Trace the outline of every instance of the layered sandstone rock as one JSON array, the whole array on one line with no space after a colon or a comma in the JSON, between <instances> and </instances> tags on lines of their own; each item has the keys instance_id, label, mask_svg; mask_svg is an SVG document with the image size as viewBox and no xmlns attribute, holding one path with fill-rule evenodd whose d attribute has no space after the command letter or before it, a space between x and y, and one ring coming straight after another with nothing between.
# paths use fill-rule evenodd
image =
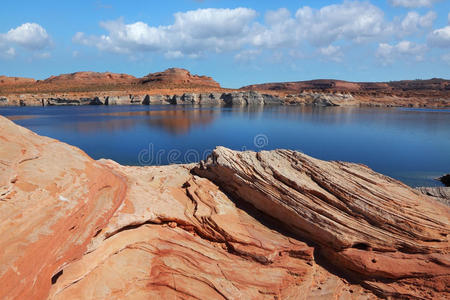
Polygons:
<instances>
[{"instance_id":1,"label":"layered sandstone rock","mask_svg":"<svg viewBox=\"0 0 450 300\"><path fill-rule=\"evenodd\" d=\"M449 206L450 206L450 187L420 187L416 189L418 190L422 193L428 196L433 197L438 201L439 201Z\"/></svg>"},{"instance_id":2,"label":"layered sandstone rock","mask_svg":"<svg viewBox=\"0 0 450 300\"><path fill-rule=\"evenodd\" d=\"M161 85L170 87L183 85L196 86L209 87L216 88L220 88L220 85L210 77L204 76L195 75L191 74L188 70L179 68L170 68L162 72L151 73L139 79L139 83L145 85Z\"/></svg>"},{"instance_id":3,"label":"layered sandstone rock","mask_svg":"<svg viewBox=\"0 0 450 300\"><path fill-rule=\"evenodd\" d=\"M94 101L90 104L105 104L106 97L118 97L117 101L111 101L117 104L147 104L158 103L214 105L220 104L235 105L281 104L296 105L333 106L361 105L366 106L440 107L450 107L450 81L445 79L411 80L391 82L350 82L338 80L317 80L294 82L268 83L246 86L238 90L221 88L220 84L210 77L191 74L188 70L177 68L171 68L161 72L152 73L140 78L125 74L90 72L78 72L49 77L45 80L0 76L0 106L73 105L89 104L89 101L81 101L87 98L93 100L97 98L101 101ZM130 101L124 101L121 97L129 97Z\"/></svg>"},{"instance_id":4,"label":"layered sandstone rock","mask_svg":"<svg viewBox=\"0 0 450 300\"><path fill-rule=\"evenodd\" d=\"M133 82L136 78L134 76L126 74L120 74L108 72L102 72L104 73L96 72L76 72L68 74L63 74L56 76L52 76L42 81L39 81L39 83L46 83L67 85L78 84L96 84L119 83L129 83Z\"/></svg>"},{"instance_id":5,"label":"layered sandstone rock","mask_svg":"<svg viewBox=\"0 0 450 300\"><path fill-rule=\"evenodd\" d=\"M334 93L327 93L307 92L303 92L297 95L293 94L290 94L285 97L285 102L289 104L303 104L317 106L342 106L359 105L358 101L350 94Z\"/></svg>"},{"instance_id":6,"label":"layered sandstone rock","mask_svg":"<svg viewBox=\"0 0 450 300\"><path fill-rule=\"evenodd\" d=\"M240 92L222 93L218 92L204 93L185 93L178 95L170 95L128 94L116 93L113 95L104 94L103 96L94 96L88 97L86 96L76 97L69 95L63 95L59 97L51 97L47 94L40 96L29 96L21 95L8 98L4 97L0 97L0 106L68 106L91 105L130 105L171 104L176 105L227 106L283 105L284 101L277 96L250 91L251 92Z\"/></svg>"},{"instance_id":7,"label":"layered sandstone rock","mask_svg":"<svg viewBox=\"0 0 450 300\"><path fill-rule=\"evenodd\" d=\"M450 208L427 197L395 180L377 173L362 165L340 162L324 162L294 151L284 150L239 153L220 147L212 153L208 161L194 169L194 173L210 179L235 199L240 199L249 203L283 223L286 229L305 240L314 242L323 256L339 269L361 280L364 285L372 288L382 295L401 297L427 297L431 295L437 296L441 294L449 295L450 269L449 253L450 215Z\"/></svg>"},{"instance_id":8,"label":"layered sandstone rock","mask_svg":"<svg viewBox=\"0 0 450 300\"><path fill-rule=\"evenodd\" d=\"M427 80L409 80L385 82L351 82L339 80L327 79L304 81L290 82L268 83L251 85L243 87L241 89L254 90L261 90L306 91L319 91L356 93L359 92L377 92L384 93L407 92L440 91L450 91L450 81L444 79L434 78Z\"/></svg>"},{"instance_id":9,"label":"layered sandstone rock","mask_svg":"<svg viewBox=\"0 0 450 300\"><path fill-rule=\"evenodd\" d=\"M15 85L22 85L26 84L35 83L36 80L31 78L15 77L2 76L4 75L0 76L0 86Z\"/></svg>"},{"instance_id":10,"label":"layered sandstone rock","mask_svg":"<svg viewBox=\"0 0 450 300\"><path fill-rule=\"evenodd\" d=\"M281 96L288 96L285 100L289 103L294 104L303 103L322 106L345 105L386 106L421 107L450 107L450 80L434 78L427 80L410 80L386 82L350 82L339 80L328 79L305 81L290 82L268 83L245 86L240 89L245 90L252 90L261 92L270 93Z\"/></svg>"},{"instance_id":11,"label":"layered sandstone rock","mask_svg":"<svg viewBox=\"0 0 450 300\"><path fill-rule=\"evenodd\" d=\"M23 128L0 116L0 287L0 299L43 299L47 296L52 283L51 278L65 265L81 257L86 250L88 244L97 231L107 224L112 215L121 204L127 188L123 179L113 171L94 161L80 150L49 138L41 137Z\"/></svg>"},{"instance_id":12,"label":"layered sandstone rock","mask_svg":"<svg viewBox=\"0 0 450 300\"><path fill-rule=\"evenodd\" d=\"M225 148L217 148L206 162L199 165L177 165L154 167L126 167L109 160L93 161L78 149L48 138L40 137L0 117L0 255L0 299L142 299L157 298L216 299L370 299L389 296L432 299L449 297L449 208L399 182L372 171L365 166L338 162L324 162L296 152L285 150L266 152L235 152Z\"/></svg>"}]
</instances>

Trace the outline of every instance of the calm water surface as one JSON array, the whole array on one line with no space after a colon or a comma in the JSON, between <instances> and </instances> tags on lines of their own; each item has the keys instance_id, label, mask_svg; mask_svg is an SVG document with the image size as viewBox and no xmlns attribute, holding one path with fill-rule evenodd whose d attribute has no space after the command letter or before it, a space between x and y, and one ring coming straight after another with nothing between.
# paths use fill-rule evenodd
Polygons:
<instances>
[{"instance_id":1,"label":"calm water surface","mask_svg":"<svg viewBox=\"0 0 450 300\"><path fill-rule=\"evenodd\" d=\"M441 184L432 179L450 171L450 110L443 110L356 108L271 107L219 108L200 108L164 105L160 106L147 106L27 107L0 108L0 114L8 117L39 134L51 137L79 147L95 159L108 158L127 165L147 165L192 162L202 159L218 144L237 150L269 150L279 148L295 149L320 159L349 161L365 164L377 171L393 177L413 186L437 186Z\"/></svg>"}]
</instances>

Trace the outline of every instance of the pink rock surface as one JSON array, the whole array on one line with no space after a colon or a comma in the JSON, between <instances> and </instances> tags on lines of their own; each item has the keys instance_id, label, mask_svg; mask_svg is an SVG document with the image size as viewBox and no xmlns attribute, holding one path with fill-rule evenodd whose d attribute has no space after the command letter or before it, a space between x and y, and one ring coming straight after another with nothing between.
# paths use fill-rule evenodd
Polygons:
<instances>
[{"instance_id":1,"label":"pink rock surface","mask_svg":"<svg viewBox=\"0 0 450 300\"><path fill-rule=\"evenodd\" d=\"M444 299L449 297L449 208L442 204L392 179L377 173L364 166L349 163L321 161L297 152L282 150L267 152L236 152L219 146L205 163L151 167L126 167L109 160L94 161L78 149L51 139L39 136L0 116L0 299L151 299L155 298L208 299L375 299L382 297L429 299Z\"/></svg>"}]
</instances>

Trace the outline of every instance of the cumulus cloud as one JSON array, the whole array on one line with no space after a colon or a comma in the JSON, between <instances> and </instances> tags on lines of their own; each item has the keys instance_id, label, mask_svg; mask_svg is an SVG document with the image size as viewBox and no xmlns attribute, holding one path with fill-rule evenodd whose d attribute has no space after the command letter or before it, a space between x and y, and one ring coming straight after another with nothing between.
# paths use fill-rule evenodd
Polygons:
<instances>
[{"instance_id":1,"label":"cumulus cloud","mask_svg":"<svg viewBox=\"0 0 450 300\"><path fill-rule=\"evenodd\" d=\"M423 60L425 54L428 49L426 45L417 44L409 41L401 41L396 44L392 45L385 43L380 43L376 52L377 59L380 59L383 64L388 64L392 63L398 59L413 59L419 61Z\"/></svg>"},{"instance_id":2,"label":"cumulus cloud","mask_svg":"<svg viewBox=\"0 0 450 300\"><path fill-rule=\"evenodd\" d=\"M93 45L99 49L119 53L130 53L134 51L149 51L160 52L169 57L177 58L186 55L200 55L205 52L210 51L219 53L230 50L239 49L250 31L249 22L256 17L256 11L247 8L225 9L202 9L174 14L175 21L172 25L154 27L142 22L127 24L121 19L107 22L103 22L99 25L107 31L108 35L94 36L87 36L83 33L79 32L73 37L73 41L84 45Z\"/></svg>"},{"instance_id":3,"label":"cumulus cloud","mask_svg":"<svg viewBox=\"0 0 450 300\"><path fill-rule=\"evenodd\" d=\"M436 13L432 11L431 11L426 14L422 16L416 12L412 11L407 14L400 24L401 32L403 34L410 34L414 33L423 29L426 29L432 27L433 23L437 17Z\"/></svg>"},{"instance_id":4,"label":"cumulus cloud","mask_svg":"<svg viewBox=\"0 0 450 300\"><path fill-rule=\"evenodd\" d=\"M0 45L0 58L8 59L12 58L16 56L16 52L14 48L10 47L5 47L1 45Z\"/></svg>"},{"instance_id":5,"label":"cumulus cloud","mask_svg":"<svg viewBox=\"0 0 450 300\"><path fill-rule=\"evenodd\" d=\"M136 51L161 52L167 57L178 58L187 55L201 55L208 52L240 51L243 47L252 47L272 49L287 48L292 49L307 41L316 47L327 47L337 40L346 40L350 42L361 42L373 39L387 34L391 29L391 25L385 21L383 12L375 6L367 2L351 1L340 4L326 6L320 9L313 9L307 6L301 8L293 15L285 8L267 12L263 23L255 22L257 12L247 8L225 9L201 9L174 14L174 24L166 26L150 26L142 21L126 25L122 19L107 22L103 22L99 25L106 30L107 34L99 36L90 36L79 32L73 37L73 41L80 44L94 46L101 50L119 53L131 53ZM427 22L419 18L419 24Z\"/></svg>"},{"instance_id":6,"label":"cumulus cloud","mask_svg":"<svg viewBox=\"0 0 450 300\"><path fill-rule=\"evenodd\" d=\"M401 7L411 8L422 7L429 7L433 5L435 3L440 1L442 0L389 0L389 3L394 6Z\"/></svg>"},{"instance_id":7,"label":"cumulus cloud","mask_svg":"<svg viewBox=\"0 0 450 300\"><path fill-rule=\"evenodd\" d=\"M10 30L2 37L7 41L17 44L25 48L32 50L41 50L49 46L51 41L50 37L44 28L38 24L34 23L25 23L16 28Z\"/></svg>"},{"instance_id":8,"label":"cumulus cloud","mask_svg":"<svg viewBox=\"0 0 450 300\"><path fill-rule=\"evenodd\" d=\"M123 19L101 22L100 26L106 31L104 35L91 35L79 32L74 35L72 42L88 46L92 46L104 51L140 57L147 53L158 53L167 59L194 58L202 57L210 53L232 52L236 61L249 61L252 57L267 52L282 57L289 57L291 53L305 53L305 48L310 50L310 54L315 53L328 60L344 61L344 54L339 45L347 47L354 45L379 45L377 56L387 62L385 53L390 52L397 56L416 51L416 59L424 51L422 46L403 41L390 45L385 42L405 39L409 36L430 31L437 16L433 10L423 14L413 11L408 12L404 17L387 20L383 11L368 1L344 1L343 3L328 5L317 9L306 6L301 7L296 11L291 11L285 8L269 11L264 16L263 21L258 21L256 11L248 8L222 9L215 8L201 9L175 13L173 22L169 25L151 26L143 22L126 23ZM446 27L429 34L430 45L446 45ZM397 0L396 5L401 4Z\"/></svg>"},{"instance_id":9,"label":"cumulus cloud","mask_svg":"<svg viewBox=\"0 0 450 300\"><path fill-rule=\"evenodd\" d=\"M266 25L260 24L254 24L251 34L248 38L248 42L252 45L259 47L271 48L286 47L291 47L296 45L301 37L301 32L296 20L292 18L290 11L284 8L281 8L275 11L270 11L266 13L265 18Z\"/></svg>"},{"instance_id":10,"label":"cumulus cloud","mask_svg":"<svg viewBox=\"0 0 450 300\"><path fill-rule=\"evenodd\" d=\"M338 46L328 45L330 46L320 48L319 51L319 52L325 59L333 61L338 62L342 61L343 57L343 53L341 52L341 48L342 47Z\"/></svg>"},{"instance_id":11,"label":"cumulus cloud","mask_svg":"<svg viewBox=\"0 0 450 300\"><path fill-rule=\"evenodd\" d=\"M261 50L257 49L249 49L241 51L234 56L234 59L239 62L246 63L247 63L256 59L261 52Z\"/></svg>"},{"instance_id":12,"label":"cumulus cloud","mask_svg":"<svg viewBox=\"0 0 450 300\"><path fill-rule=\"evenodd\" d=\"M450 48L450 25L445 27L432 31L428 37L428 40L430 44L437 47L446 48Z\"/></svg>"},{"instance_id":13,"label":"cumulus cloud","mask_svg":"<svg viewBox=\"0 0 450 300\"><path fill-rule=\"evenodd\" d=\"M317 47L325 47L337 40L345 40L358 43L381 37L392 31L391 25L384 20L384 13L377 7L367 2L347 1L343 3L331 5L316 9L307 6L299 8L296 12L293 18L289 11L283 8L272 12L267 13L265 20L267 25L256 27L252 39L253 44L258 46L273 47L295 45L303 41L307 41Z\"/></svg>"},{"instance_id":14,"label":"cumulus cloud","mask_svg":"<svg viewBox=\"0 0 450 300\"><path fill-rule=\"evenodd\" d=\"M41 51L47 49L51 44L51 39L47 32L43 27L38 24L34 23L26 23L12 29L5 33L0 33L0 56L3 58L11 58L16 56L16 47L21 47L31 51ZM49 55L45 55L42 57L46 57Z\"/></svg>"},{"instance_id":15,"label":"cumulus cloud","mask_svg":"<svg viewBox=\"0 0 450 300\"><path fill-rule=\"evenodd\" d=\"M339 39L344 39L357 42L365 41L372 38L379 37L390 30L389 26L384 19L384 13L377 7L367 2L346 2L342 4L329 5L317 10L307 7L300 8L295 15L299 26L303 28L305 36L315 45L322 46L328 45Z\"/></svg>"}]
</instances>

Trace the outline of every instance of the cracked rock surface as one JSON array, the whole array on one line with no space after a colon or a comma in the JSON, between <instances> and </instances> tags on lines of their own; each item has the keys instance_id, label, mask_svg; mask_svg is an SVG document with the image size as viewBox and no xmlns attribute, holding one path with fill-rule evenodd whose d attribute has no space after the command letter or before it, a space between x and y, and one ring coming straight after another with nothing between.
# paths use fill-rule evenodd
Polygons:
<instances>
[{"instance_id":1,"label":"cracked rock surface","mask_svg":"<svg viewBox=\"0 0 450 300\"><path fill-rule=\"evenodd\" d=\"M349 163L320 161L300 153L286 150L263 152L236 152L219 146L207 161L200 164L141 167L122 166L110 160L94 161L80 150L60 142L39 136L0 116L0 299L7 299L188 299L376 299L380 297L435 299L449 297L449 207L392 179L377 173L364 166Z\"/></svg>"}]
</instances>

